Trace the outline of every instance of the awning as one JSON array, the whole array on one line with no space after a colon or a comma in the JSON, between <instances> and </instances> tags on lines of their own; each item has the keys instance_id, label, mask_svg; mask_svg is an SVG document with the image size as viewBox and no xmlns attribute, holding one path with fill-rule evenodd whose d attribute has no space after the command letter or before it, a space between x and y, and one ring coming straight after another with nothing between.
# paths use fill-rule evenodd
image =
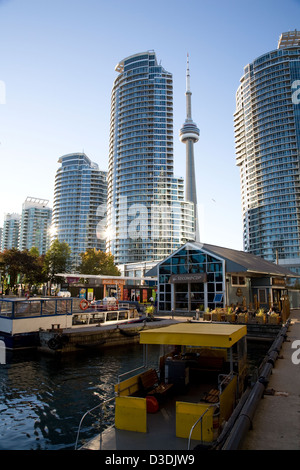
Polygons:
<instances>
[{"instance_id":1,"label":"awning","mask_svg":"<svg viewBox=\"0 0 300 470\"><path fill-rule=\"evenodd\" d=\"M214 347L229 348L247 334L247 330L246 326L240 325L211 324L187 322L188 323L180 323L160 328L143 331L140 332L140 344L147 344L182 345L200 347Z\"/></svg>"}]
</instances>

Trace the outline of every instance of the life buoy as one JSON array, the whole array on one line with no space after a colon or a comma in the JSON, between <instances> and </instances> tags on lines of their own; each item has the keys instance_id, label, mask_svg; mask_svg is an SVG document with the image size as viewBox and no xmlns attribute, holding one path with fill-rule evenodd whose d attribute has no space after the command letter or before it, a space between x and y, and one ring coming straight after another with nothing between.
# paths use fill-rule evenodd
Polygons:
<instances>
[{"instance_id":1,"label":"life buoy","mask_svg":"<svg viewBox=\"0 0 300 470\"><path fill-rule=\"evenodd\" d=\"M80 303L80 307L82 310L86 310L88 308L89 304L89 303L86 299L82 299Z\"/></svg>"}]
</instances>

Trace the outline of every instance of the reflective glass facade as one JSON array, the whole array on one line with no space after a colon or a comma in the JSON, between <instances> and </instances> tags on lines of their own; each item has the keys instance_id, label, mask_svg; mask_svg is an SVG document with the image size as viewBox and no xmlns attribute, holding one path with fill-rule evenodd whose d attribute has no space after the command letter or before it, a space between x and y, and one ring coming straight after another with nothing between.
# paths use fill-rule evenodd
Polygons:
<instances>
[{"instance_id":1,"label":"reflective glass facade","mask_svg":"<svg viewBox=\"0 0 300 470\"><path fill-rule=\"evenodd\" d=\"M84 153L64 155L58 161L61 165L56 174L55 183L53 213L53 220L52 225L55 231L55 236L61 242L67 242L71 249L74 266L78 265L81 261L80 254L91 248L101 249L105 251L105 241L98 238L97 233L97 226L104 211L100 209L106 204L107 191L106 172L100 170L97 164L92 162Z\"/></svg>"},{"instance_id":2,"label":"reflective glass facade","mask_svg":"<svg viewBox=\"0 0 300 470\"><path fill-rule=\"evenodd\" d=\"M33 247L37 248L40 255L45 254L49 248L50 240L50 231L49 233L52 217L52 209L48 207L48 200L46 200L28 197L24 203L22 208L22 212L20 230L19 249L22 250L28 249L29 250Z\"/></svg>"},{"instance_id":3,"label":"reflective glass facade","mask_svg":"<svg viewBox=\"0 0 300 470\"><path fill-rule=\"evenodd\" d=\"M116 70L119 73L114 83L111 98L111 113L108 182L108 206L107 215L108 229L107 250L113 253L116 263L120 264L150 260L161 259L183 244L190 237L191 221L193 214L192 204L184 202L183 180L173 176L173 86L172 75L159 65L154 52L146 52L126 58L117 65ZM187 238L183 237L188 233Z\"/></svg>"},{"instance_id":4,"label":"reflective glass facade","mask_svg":"<svg viewBox=\"0 0 300 470\"><path fill-rule=\"evenodd\" d=\"M169 311L173 310L182 311L194 311L197 309L204 309L208 308L213 309L224 306L225 281L224 264L222 260L211 255L202 250L198 250L191 247L188 244L158 265L158 305L160 311ZM188 275L194 275L189 279ZM179 275L175 279L174 275Z\"/></svg>"},{"instance_id":5,"label":"reflective glass facade","mask_svg":"<svg viewBox=\"0 0 300 470\"><path fill-rule=\"evenodd\" d=\"M17 248L19 243L20 220L20 215L15 213L10 214L6 214L4 221L2 235L2 243L1 247L2 251L6 249Z\"/></svg>"},{"instance_id":6,"label":"reflective glass facade","mask_svg":"<svg viewBox=\"0 0 300 470\"><path fill-rule=\"evenodd\" d=\"M283 265L300 273L300 201L299 197L300 179L300 103L298 90L300 86L300 33L294 32L295 39L291 42L280 41L277 49L261 56L245 67L239 88L236 95L235 129L236 147L236 162L240 169L243 225L244 250Z\"/></svg>"}]
</instances>

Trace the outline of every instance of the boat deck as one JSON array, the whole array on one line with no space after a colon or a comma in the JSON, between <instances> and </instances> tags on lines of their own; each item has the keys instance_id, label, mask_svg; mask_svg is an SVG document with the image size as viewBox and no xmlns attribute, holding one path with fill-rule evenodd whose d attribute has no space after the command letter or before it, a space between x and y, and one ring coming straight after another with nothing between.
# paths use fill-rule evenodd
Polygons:
<instances>
[{"instance_id":1,"label":"boat deck","mask_svg":"<svg viewBox=\"0 0 300 470\"><path fill-rule=\"evenodd\" d=\"M190 385L185 393L178 393L170 395L161 405L159 411L155 413L147 413L147 433L120 430L112 426L108 428L101 434L97 436L81 447L80 450L176 450L188 450L188 439L176 437L176 428L175 415L176 401L184 401L194 403L200 402L202 396L211 389L216 387L215 383L205 384ZM194 448L201 443L196 440L191 440L190 449Z\"/></svg>"}]
</instances>

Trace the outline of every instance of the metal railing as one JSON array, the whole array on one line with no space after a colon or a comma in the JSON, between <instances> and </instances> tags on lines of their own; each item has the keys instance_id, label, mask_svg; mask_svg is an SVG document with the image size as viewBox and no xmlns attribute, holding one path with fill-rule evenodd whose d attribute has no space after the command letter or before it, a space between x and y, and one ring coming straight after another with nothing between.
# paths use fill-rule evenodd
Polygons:
<instances>
[{"instance_id":1,"label":"metal railing","mask_svg":"<svg viewBox=\"0 0 300 470\"><path fill-rule=\"evenodd\" d=\"M13 319L26 318L42 316L71 315L73 308L73 298L52 298L37 298L28 300L20 299L0 299L0 317L7 317Z\"/></svg>"},{"instance_id":2,"label":"metal railing","mask_svg":"<svg viewBox=\"0 0 300 470\"><path fill-rule=\"evenodd\" d=\"M102 412L105 405L114 400L115 400L115 397L111 397L113 398L108 399L96 406L87 411L82 417L80 421L77 433L76 440L74 448L74 450L77 450L78 446L78 444L79 436L82 424L85 418L88 414L90 414L97 409L100 408L100 427L102 424ZM100 434L100 440L102 436L102 431Z\"/></svg>"},{"instance_id":3,"label":"metal railing","mask_svg":"<svg viewBox=\"0 0 300 470\"><path fill-rule=\"evenodd\" d=\"M190 446L191 442L192 434L195 428L200 421L201 425L201 445L203 442L203 427L202 429L203 422L203 418L208 411L211 407L215 407L219 406L220 402L216 403L215 403L208 406L207 408L197 420L192 427L190 431L188 442L188 449L186 450L190 450Z\"/></svg>"},{"instance_id":4,"label":"metal railing","mask_svg":"<svg viewBox=\"0 0 300 470\"><path fill-rule=\"evenodd\" d=\"M191 428L188 441L188 450L190 450L190 446L191 442L192 434L195 428L200 421L201 424L201 444L203 444L203 427L202 429L203 422L203 418L208 411L211 407L216 407L216 408L220 406L220 399L219 401L208 406L207 408L202 414L196 421ZM236 374L232 372L228 373L230 374L219 374L218 381L218 389L221 396L223 385L227 386L231 381Z\"/></svg>"},{"instance_id":5,"label":"metal railing","mask_svg":"<svg viewBox=\"0 0 300 470\"><path fill-rule=\"evenodd\" d=\"M82 426L82 424L87 415L91 414L93 412L97 409L100 408L100 426L102 426L102 414L104 406L106 406L109 402L114 401L116 397L115 396L108 399L103 402L98 405L97 405L86 412L85 412L80 421L77 433L76 440L74 448L74 450L77 450L80 431ZM126 372L118 376L118 380L117 384L118 390L117 394L119 391L120 379L127 375L145 368L146 367L145 363L144 365ZM100 438L100 443L102 438L102 431L101 430L99 438Z\"/></svg>"}]
</instances>

